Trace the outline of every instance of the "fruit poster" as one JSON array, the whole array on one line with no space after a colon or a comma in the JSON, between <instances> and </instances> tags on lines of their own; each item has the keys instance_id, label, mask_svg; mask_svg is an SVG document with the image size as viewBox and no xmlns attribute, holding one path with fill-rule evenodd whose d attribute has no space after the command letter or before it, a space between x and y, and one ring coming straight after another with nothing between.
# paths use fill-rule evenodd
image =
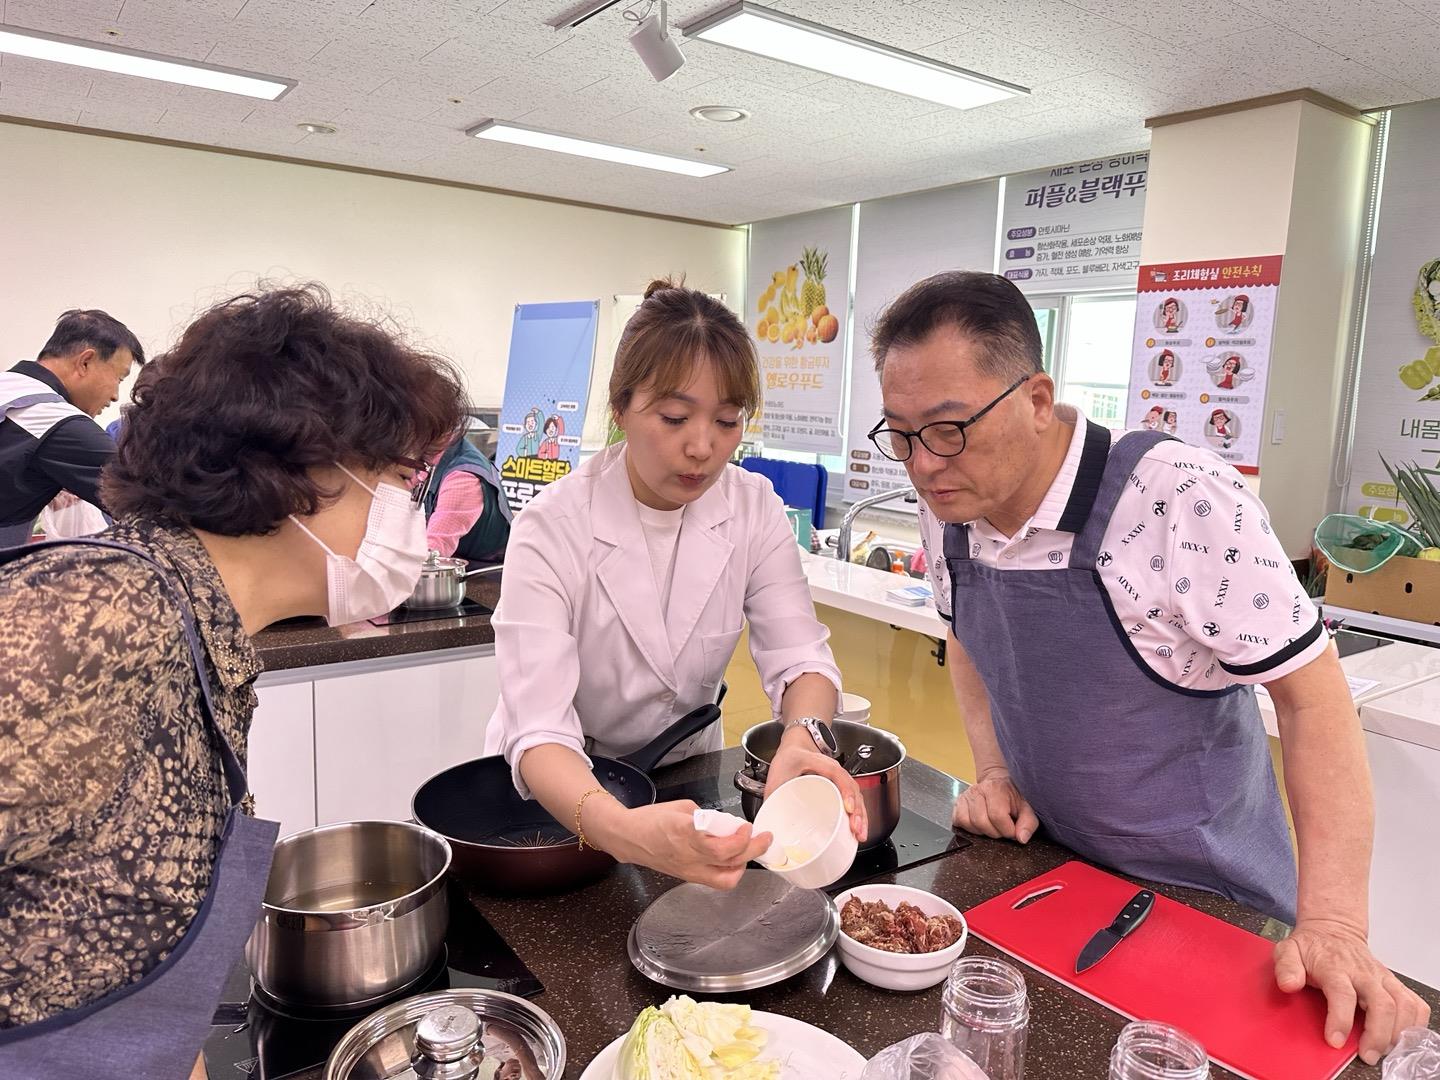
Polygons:
<instances>
[{"instance_id":1,"label":"fruit poster","mask_svg":"<svg viewBox=\"0 0 1440 1080\"><path fill-rule=\"evenodd\" d=\"M847 334L852 210L849 206L755 224L751 227L747 282L746 321L755 340L761 371L763 404L757 427L766 447L837 455L843 453L841 420L847 362Z\"/></svg>"},{"instance_id":2,"label":"fruit poster","mask_svg":"<svg viewBox=\"0 0 1440 1080\"><path fill-rule=\"evenodd\" d=\"M1265 399L1282 259L1281 255L1216 261L1147 265L1140 269L1126 427L1164 431L1194 445L1208 446L1242 472L1258 473Z\"/></svg>"},{"instance_id":3,"label":"fruit poster","mask_svg":"<svg viewBox=\"0 0 1440 1080\"><path fill-rule=\"evenodd\" d=\"M503 488L513 511L520 511L544 486L569 474L578 464L597 333L599 301L516 305L496 454Z\"/></svg>"},{"instance_id":4,"label":"fruit poster","mask_svg":"<svg viewBox=\"0 0 1440 1080\"><path fill-rule=\"evenodd\" d=\"M1355 404L1355 424L1344 510L1407 526L1412 521L1382 462L1440 470L1440 228L1435 215L1435 176L1440 173L1440 100L1392 109Z\"/></svg>"},{"instance_id":5,"label":"fruit poster","mask_svg":"<svg viewBox=\"0 0 1440 1080\"><path fill-rule=\"evenodd\" d=\"M1028 294L1065 293L1105 289L1130 289L1139 263L1148 173L1148 152L1142 151L1089 160L1007 177L1003 208L1000 272Z\"/></svg>"}]
</instances>

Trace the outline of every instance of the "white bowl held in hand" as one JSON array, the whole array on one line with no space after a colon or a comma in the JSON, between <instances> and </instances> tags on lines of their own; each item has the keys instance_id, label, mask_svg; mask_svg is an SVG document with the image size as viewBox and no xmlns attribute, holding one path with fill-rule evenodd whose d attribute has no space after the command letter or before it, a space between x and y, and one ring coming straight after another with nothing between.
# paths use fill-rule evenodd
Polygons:
<instances>
[{"instance_id":1,"label":"white bowl held in hand","mask_svg":"<svg viewBox=\"0 0 1440 1080\"><path fill-rule=\"evenodd\" d=\"M842 878L853 863L858 847L839 789L828 779L814 775L802 775L788 781L773 791L764 801L754 820L754 833L770 833L773 839L770 847L757 861L797 887L815 889L823 888Z\"/></svg>"},{"instance_id":2,"label":"white bowl held in hand","mask_svg":"<svg viewBox=\"0 0 1440 1080\"><path fill-rule=\"evenodd\" d=\"M882 901L894 910L903 902L909 902L927 916L949 915L959 919L962 929L960 939L944 949L926 953L894 953L857 942L842 930L838 938L841 961L852 974L871 985L890 990L915 991L926 989L944 981L952 964L962 954L968 939L968 924L960 910L934 894L905 886L872 883L848 890L834 899L840 911L853 896L867 903Z\"/></svg>"}]
</instances>

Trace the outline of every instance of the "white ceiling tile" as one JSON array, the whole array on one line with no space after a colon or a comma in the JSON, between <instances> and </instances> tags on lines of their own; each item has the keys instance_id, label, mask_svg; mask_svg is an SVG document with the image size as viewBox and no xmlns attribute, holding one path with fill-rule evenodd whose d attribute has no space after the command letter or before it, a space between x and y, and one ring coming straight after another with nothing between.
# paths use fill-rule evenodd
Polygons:
<instances>
[{"instance_id":1,"label":"white ceiling tile","mask_svg":"<svg viewBox=\"0 0 1440 1080\"><path fill-rule=\"evenodd\" d=\"M624 39L633 28L618 6L574 30L555 31L543 22L567 5L559 0L124 0L0 0L0 19L97 41L108 27L122 29L120 44L298 80L298 86L279 102L265 102L0 56L0 112L163 137L725 221L763 218L1149 145L1144 118L1308 85L1360 107L1440 95L1440 58L1432 6L1413 0L1237 0L773 0L778 8L839 29L1032 88L1031 94L963 113L699 41L682 41L688 63L666 83L654 83ZM463 130L491 116L730 165L735 171L700 181L467 139ZM687 110L701 104L733 104L753 113L744 123L723 126L696 120ZM671 0L672 33L715 9L722 0ZM333 123L336 136L307 136L296 127L306 121Z\"/></svg>"}]
</instances>

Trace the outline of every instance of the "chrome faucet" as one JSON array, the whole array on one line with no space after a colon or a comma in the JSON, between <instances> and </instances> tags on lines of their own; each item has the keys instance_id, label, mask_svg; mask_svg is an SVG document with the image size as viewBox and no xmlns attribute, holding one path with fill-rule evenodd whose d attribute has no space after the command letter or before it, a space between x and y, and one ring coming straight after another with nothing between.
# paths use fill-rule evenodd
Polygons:
<instances>
[{"instance_id":1,"label":"chrome faucet","mask_svg":"<svg viewBox=\"0 0 1440 1080\"><path fill-rule=\"evenodd\" d=\"M852 505L847 511L842 521L837 538L836 558L840 561L849 561L854 519L862 512L880 504L902 498L908 503L918 503L918 496L916 490L912 485L868 496Z\"/></svg>"}]
</instances>

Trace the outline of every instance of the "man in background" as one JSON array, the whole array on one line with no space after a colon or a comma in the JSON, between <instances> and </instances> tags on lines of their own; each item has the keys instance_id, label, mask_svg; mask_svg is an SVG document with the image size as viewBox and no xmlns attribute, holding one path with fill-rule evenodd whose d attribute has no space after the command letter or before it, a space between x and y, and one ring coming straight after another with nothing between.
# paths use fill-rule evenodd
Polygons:
<instances>
[{"instance_id":1,"label":"man in background","mask_svg":"<svg viewBox=\"0 0 1440 1080\"><path fill-rule=\"evenodd\" d=\"M114 452L114 441L92 419L118 398L119 387L136 364L144 364L144 350L132 331L102 310L65 311L35 361L24 361L0 375L0 549L27 542L37 515L63 489L99 507L99 477Z\"/></svg>"}]
</instances>

